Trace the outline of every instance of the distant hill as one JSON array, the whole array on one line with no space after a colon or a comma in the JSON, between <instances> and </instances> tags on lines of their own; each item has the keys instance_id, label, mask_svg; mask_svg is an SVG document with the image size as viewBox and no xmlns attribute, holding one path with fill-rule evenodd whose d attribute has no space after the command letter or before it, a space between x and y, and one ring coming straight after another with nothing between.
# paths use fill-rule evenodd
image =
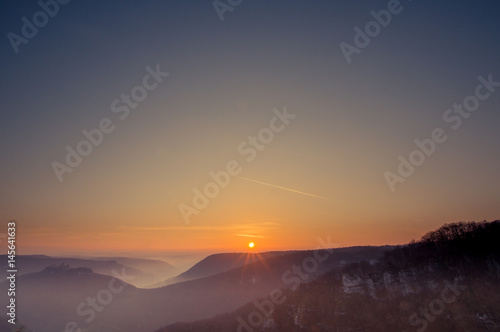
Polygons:
<instances>
[{"instance_id":1,"label":"distant hill","mask_svg":"<svg viewBox=\"0 0 500 332\"><path fill-rule=\"evenodd\" d=\"M221 273L262 260L271 260L282 263L288 268L294 262L299 262L313 252L312 250L304 250L300 251L285 251L267 252L259 254L237 253L232 253L214 254L207 257L182 274L151 286L156 288L181 282L203 278ZM332 268L351 261L357 261L365 259L377 259L381 258L383 253L393 247L384 245L383 247L360 247L338 248L333 249L334 254L328 263L322 264L318 273L324 273ZM273 257L281 257L275 261Z\"/></svg>"},{"instance_id":2,"label":"distant hill","mask_svg":"<svg viewBox=\"0 0 500 332\"><path fill-rule=\"evenodd\" d=\"M76 321L83 331L86 324L83 319L88 318L91 312L96 315L94 321L110 331L119 331L119 329L113 328L105 317L109 314L121 308L128 309L129 305L121 306L122 300L132 295L138 290L133 286L112 277L95 273L87 268L73 268L68 265L61 264L47 267L43 271L19 276L16 281L17 318L35 331L65 331L66 325ZM86 302L88 298L93 298L97 306L102 312L95 310ZM1 282L0 287L1 292L7 292L8 282ZM105 302L110 301L115 305L101 305L98 298ZM76 314L80 305L82 315ZM4 306L5 297L1 297L1 302ZM132 309L138 306L132 305ZM119 292L113 293L120 288Z\"/></svg>"},{"instance_id":3,"label":"distant hill","mask_svg":"<svg viewBox=\"0 0 500 332\"><path fill-rule=\"evenodd\" d=\"M250 255L242 253L222 253L220 254L214 254L205 258L183 273L150 286L152 288L156 288L165 286L180 282L192 280L206 277L231 270L256 261L257 257L256 255ZM264 253L260 256L264 259L273 256L283 254L282 252L270 252L268 253Z\"/></svg>"},{"instance_id":4,"label":"distant hill","mask_svg":"<svg viewBox=\"0 0 500 332\"><path fill-rule=\"evenodd\" d=\"M147 274L148 278L143 277L136 281L134 279L133 285L141 287L145 287L152 284L154 281L163 280L170 277L177 275L179 272L179 270L171 264L163 261L158 260L137 258L117 257L101 257L99 258L93 258L93 260L110 260L118 262L118 263L141 271Z\"/></svg>"},{"instance_id":5,"label":"distant hill","mask_svg":"<svg viewBox=\"0 0 500 332\"><path fill-rule=\"evenodd\" d=\"M303 283L295 289L289 288L283 290L278 304L270 294L253 303L249 303L230 313L218 315L213 318L195 322L173 324L159 330L161 332L224 331L250 332L257 331L405 331L500 331L500 247L497 242L500 237L500 220L489 223L462 223L448 224L435 231L427 233L420 241L387 251L379 262L371 264L367 261L347 264L329 272L308 283Z\"/></svg>"},{"instance_id":6,"label":"distant hill","mask_svg":"<svg viewBox=\"0 0 500 332\"><path fill-rule=\"evenodd\" d=\"M66 264L72 267L81 267L88 268L97 273L110 276L113 276L113 271L121 271L126 268L127 273L134 276L134 279L128 281L135 286L141 287L152 283L163 278L162 272L172 275L176 272L175 268L161 261L152 261L140 259L128 259L124 258L112 259L91 259L69 258L63 258L40 255L17 255L16 259L18 275L22 275L42 271L47 267L53 265ZM3 271L7 270L7 255L0 255L0 270ZM143 269L137 268L142 267Z\"/></svg>"},{"instance_id":7,"label":"distant hill","mask_svg":"<svg viewBox=\"0 0 500 332\"><path fill-rule=\"evenodd\" d=\"M72 268L66 265L51 266L40 272L19 276L17 281L18 287L17 300L24 305L19 306L18 318L28 326L35 327L37 332L64 331L66 324L74 322L85 331L102 332L127 331L152 331L168 324L180 321L189 321L208 318L220 313L229 312L256 298L263 297L276 288L282 287L283 283L281 276L294 265L301 265L305 257L312 255L314 251L301 251L275 255L248 254L248 260L253 262L225 272L156 289L139 289L131 285L124 286L122 290L108 299L111 282L114 288L118 288L121 283L108 276L97 274L86 268ZM317 251L319 254L328 258L324 263L324 268L318 268L315 275L327 270L331 267L343 265L352 255L352 261L361 256L370 259L380 258L388 248L367 247L334 249L328 256L328 250ZM99 298L109 304L103 305L96 304L101 311L95 310L95 317L89 322L83 321L90 317L88 299ZM7 282L1 282L0 292L6 292ZM80 313L88 313L81 315L76 313L80 306Z\"/></svg>"}]
</instances>

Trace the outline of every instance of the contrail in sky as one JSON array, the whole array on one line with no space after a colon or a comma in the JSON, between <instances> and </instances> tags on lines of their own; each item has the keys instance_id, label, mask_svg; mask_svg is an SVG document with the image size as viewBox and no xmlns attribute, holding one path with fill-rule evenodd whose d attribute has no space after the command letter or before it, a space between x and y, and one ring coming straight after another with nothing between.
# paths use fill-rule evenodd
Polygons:
<instances>
[{"instance_id":1,"label":"contrail in sky","mask_svg":"<svg viewBox=\"0 0 500 332\"><path fill-rule=\"evenodd\" d=\"M245 237L260 238L265 238L262 236L255 235L241 234L234 234L237 236Z\"/></svg>"},{"instance_id":2,"label":"contrail in sky","mask_svg":"<svg viewBox=\"0 0 500 332\"><path fill-rule=\"evenodd\" d=\"M238 176L235 177L237 177L248 181L253 182L272 187L289 191L296 193L305 195L322 199L327 200L331 200L328 198L324 197L308 193L303 192L296 190L284 187L271 184L259 181L246 178Z\"/></svg>"}]
</instances>

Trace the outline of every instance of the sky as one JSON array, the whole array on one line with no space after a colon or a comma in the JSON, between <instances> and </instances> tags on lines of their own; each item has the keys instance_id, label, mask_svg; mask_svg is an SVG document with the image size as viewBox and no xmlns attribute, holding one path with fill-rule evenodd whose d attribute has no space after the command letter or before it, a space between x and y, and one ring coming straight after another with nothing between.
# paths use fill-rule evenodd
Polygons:
<instances>
[{"instance_id":1,"label":"sky","mask_svg":"<svg viewBox=\"0 0 500 332\"><path fill-rule=\"evenodd\" d=\"M56 254L87 253L94 255L125 252L152 253L195 250L216 251L245 251L252 240L257 251L317 248L319 236L335 246L404 244L448 222L499 219L500 109L500 41L499 1L293 1L95 1L43 2L30 1L5 1L0 4L0 27L4 36L0 45L2 111L0 115L0 221L17 220L17 241L19 254Z\"/></svg>"}]
</instances>

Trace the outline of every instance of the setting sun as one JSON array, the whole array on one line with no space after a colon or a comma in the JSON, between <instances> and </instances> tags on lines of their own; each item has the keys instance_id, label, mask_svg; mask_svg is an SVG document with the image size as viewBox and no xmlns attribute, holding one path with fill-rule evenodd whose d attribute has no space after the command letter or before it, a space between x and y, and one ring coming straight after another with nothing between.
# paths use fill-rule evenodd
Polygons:
<instances>
[{"instance_id":1,"label":"setting sun","mask_svg":"<svg viewBox=\"0 0 500 332\"><path fill-rule=\"evenodd\" d=\"M252 242L251 242L247 245L251 248L253 248L255 244Z\"/></svg>"}]
</instances>

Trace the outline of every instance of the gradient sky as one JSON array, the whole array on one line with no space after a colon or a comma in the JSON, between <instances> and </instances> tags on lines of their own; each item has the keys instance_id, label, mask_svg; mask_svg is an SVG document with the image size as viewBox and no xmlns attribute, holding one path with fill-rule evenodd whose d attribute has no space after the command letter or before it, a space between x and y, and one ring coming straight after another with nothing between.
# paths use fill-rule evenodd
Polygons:
<instances>
[{"instance_id":1,"label":"gradient sky","mask_svg":"<svg viewBox=\"0 0 500 332\"><path fill-rule=\"evenodd\" d=\"M67 4L15 54L6 34L21 34L23 15L30 19L40 8L35 1L5 1L0 4L0 25L4 38L0 45L2 110L0 114L0 220L17 219L19 254L101 253L131 251L216 250L243 251L251 239L259 250L315 248L317 236L328 237L339 246L396 244L405 243L447 222L500 219L500 136L500 87L455 132L442 118L445 111L474 92L480 74L500 82L500 3L496 1L401 1L403 10L348 64L338 45L342 42L353 43L354 29L373 19L369 11L385 9L389 1L283 1L245 0L220 21L211 1L72 1ZM240 161L241 177L327 198L323 199L233 177L229 185L187 224L179 211L179 204L192 204L193 188L201 188L212 179L207 173L223 170L230 159ZM449 138L392 193L383 175L387 171L396 172L399 155L407 156L416 147L413 140L427 138L435 127L444 128ZM67 144L73 147L84 138L80 131L97 127L101 119L110 118L116 126L81 164L60 183L51 166L52 161L64 162ZM110 103L142 82L147 66L157 66L170 74L123 122L111 110ZM238 144L268 125L274 110L285 108L297 117L250 163L237 150Z\"/></svg>"}]
</instances>

